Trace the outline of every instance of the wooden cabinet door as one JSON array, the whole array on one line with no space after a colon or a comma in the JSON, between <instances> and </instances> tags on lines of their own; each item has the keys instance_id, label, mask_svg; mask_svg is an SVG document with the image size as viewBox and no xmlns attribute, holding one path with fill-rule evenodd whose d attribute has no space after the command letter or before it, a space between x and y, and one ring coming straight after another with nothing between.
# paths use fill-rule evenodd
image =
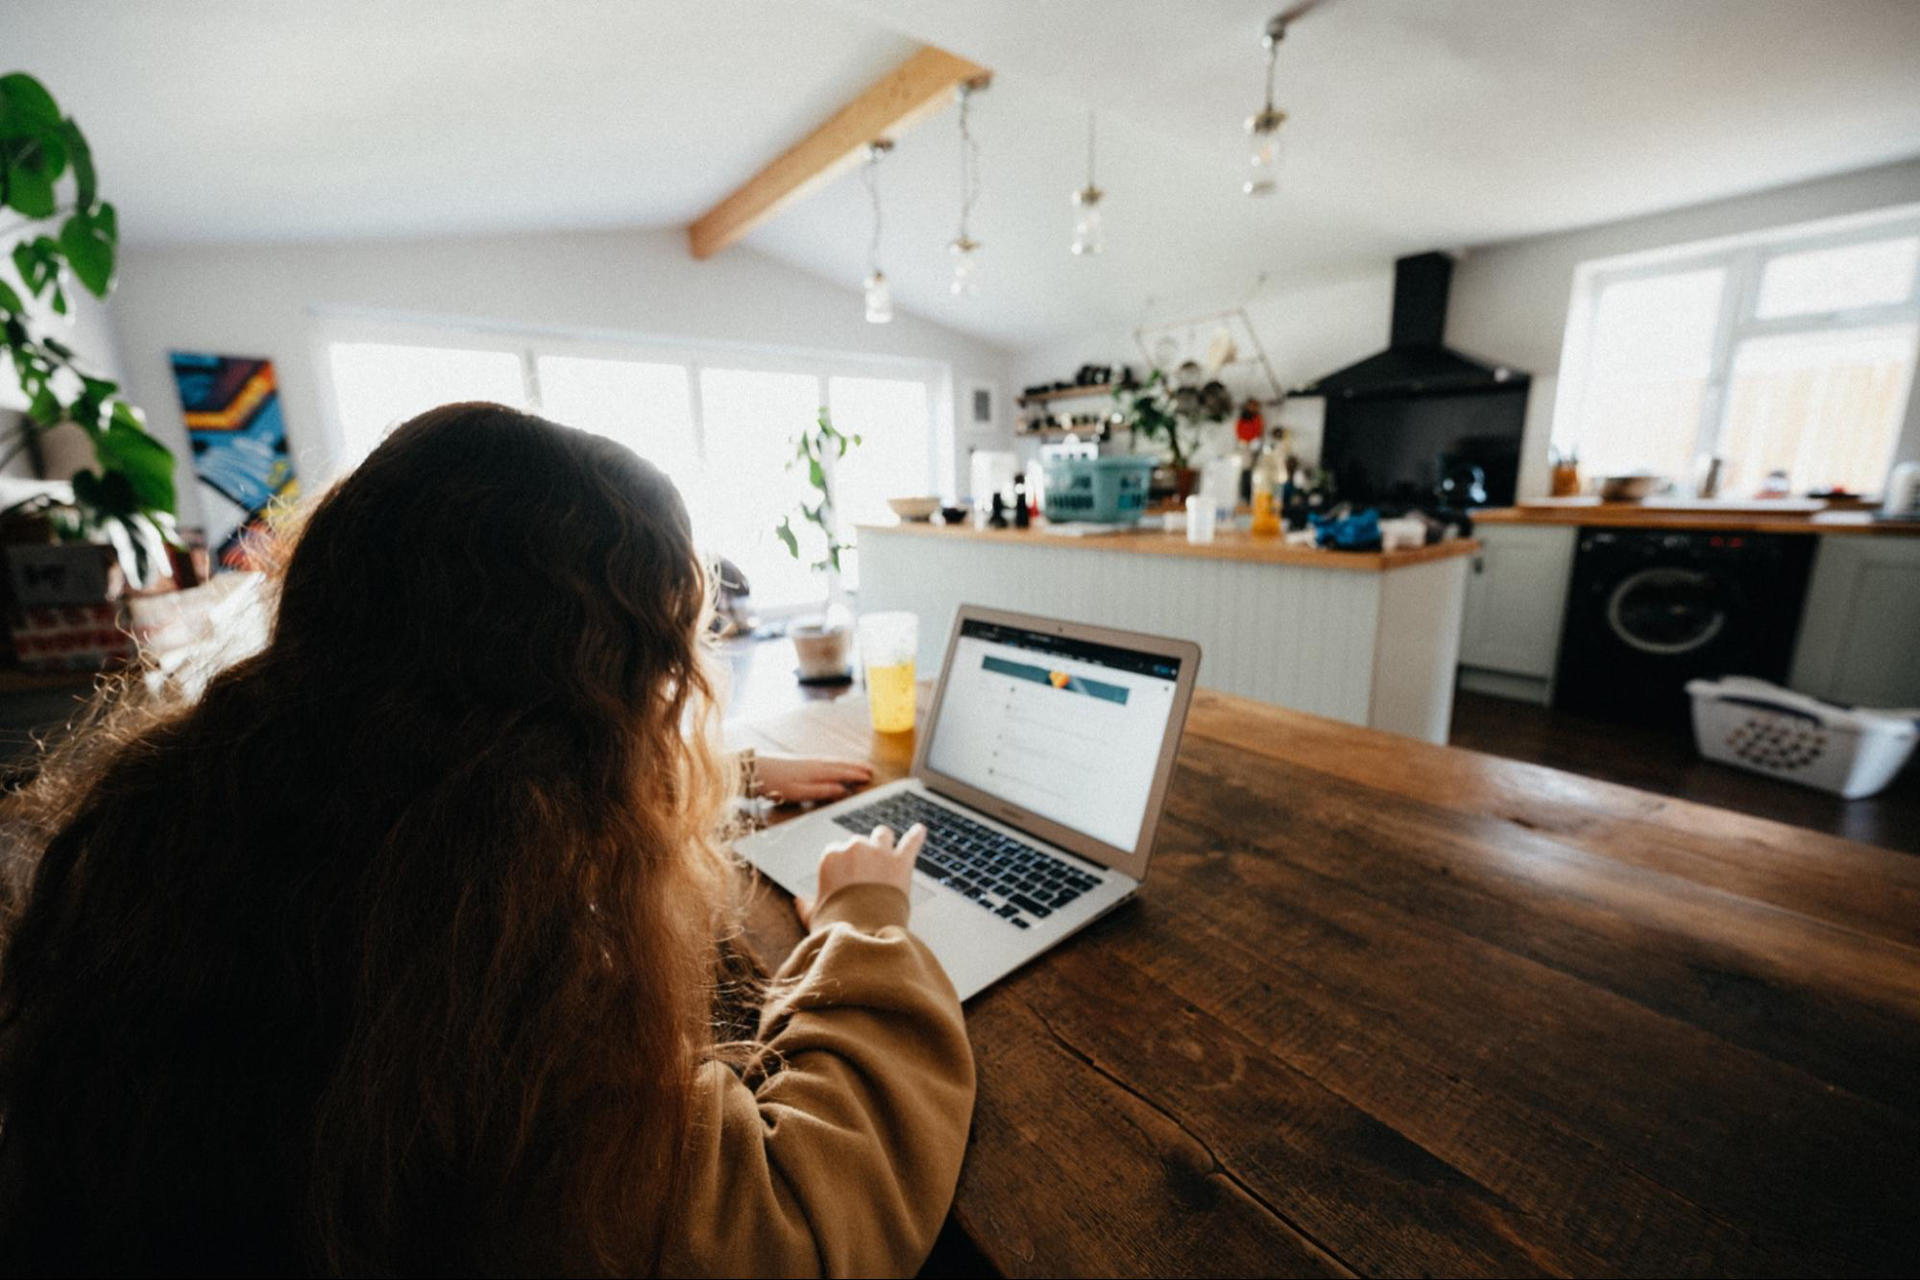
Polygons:
<instances>
[{"instance_id":1,"label":"wooden cabinet door","mask_svg":"<svg viewBox=\"0 0 1920 1280\"><path fill-rule=\"evenodd\" d=\"M1920 538L1890 535L1821 536L1808 590L1790 681L1794 689L1822 698L1874 707L1920 707Z\"/></svg>"},{"instance_id":2,"label":"wooden cabinet door","mask_svg":"<svg viewBox=\"0 0 1920 1280\"><path fill-rule=\"evenodd\" d=\"M1525 526L1481 525L1474 534L1483 544L1468 576L1460 660L1464 666L1547 679L1553 675L1563 623L1569 579L1578 530L1571 526Z\"/></svg>"}]
</instances>

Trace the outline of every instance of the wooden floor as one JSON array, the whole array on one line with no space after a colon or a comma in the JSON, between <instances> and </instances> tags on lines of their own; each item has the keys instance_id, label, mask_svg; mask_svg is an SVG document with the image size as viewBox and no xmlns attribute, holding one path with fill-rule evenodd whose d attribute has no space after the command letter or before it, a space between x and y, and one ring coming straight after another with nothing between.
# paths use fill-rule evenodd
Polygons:
<instances>
[{"instance_id":1,"label":"wooden floor","mask_svg":"<svg viewBox=\"0 0 1920 1280\"><path fill-rule=\"evenodd\" d=\"M1908 853L1920 854L1920 761L1912 762L1881 795L1848 802L1828 793L1772 779L1701 759L1689 734L1621 724L1488 695L1460 691L1456 693L1450 744L1762 817Z\"/></svg>"}]
</instances>

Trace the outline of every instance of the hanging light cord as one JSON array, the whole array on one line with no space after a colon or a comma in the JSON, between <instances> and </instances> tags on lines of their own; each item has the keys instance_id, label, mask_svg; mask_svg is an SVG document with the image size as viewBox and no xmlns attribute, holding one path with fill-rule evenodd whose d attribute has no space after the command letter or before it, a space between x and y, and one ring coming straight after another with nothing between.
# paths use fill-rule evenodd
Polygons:
<instances>
[{"instance_id":1,"label":"hanging light cord","mask_svg":"<svg viewBox=\"0 0 1920 1280\"><path fill-rule=\"evenodd\" d=\"M972 85L963 85L960 91L959 110L959 129L962 142L961 155L961 181L963 197L958 238L962 242L970 241L969 220L979 194L980 170L980 146L970 131L969 110L973 89Z\"/></svg>"},{"instance_id":2,"label":"hanging light cord","mask_svg":"<svg viewBox=\"0 0 1920 1280\"><path fill-rule=\"evenodd\" d=\"M882 211L877 178L877 169L882 152L880 148L870 146L867 161L863 169L863 180L869 194L873 216L869 250L869 276L879 272L878 259L882 230Z\"/></svg>"},{"instance_id":3,"label":"hanging light cord","mask_svg":"<svg viewBox=\"0 0 1920 1280\"><path fill-rule=\"evenodd\" d=\"M1095 174L1095 144L1096 140L1095 127L1096 118L1093 112L1089 112L1088 123L1088 148L1087 189L1096 189Z\"/></svg>"},{"instance_id":4,"label":"hanging light cord","mask_svg":"<svg viewBox=\"0 0 1920 1280\"><path fill-rule=\"evenodd\" d=\"M1273 64L1281 55L1281 42L1286 36L1286 22L1282 16L1267 22L1267 30L1259 42L1267 47L1267 105L1260 115L1273 115Z\"/></svg>"}]
</instances>

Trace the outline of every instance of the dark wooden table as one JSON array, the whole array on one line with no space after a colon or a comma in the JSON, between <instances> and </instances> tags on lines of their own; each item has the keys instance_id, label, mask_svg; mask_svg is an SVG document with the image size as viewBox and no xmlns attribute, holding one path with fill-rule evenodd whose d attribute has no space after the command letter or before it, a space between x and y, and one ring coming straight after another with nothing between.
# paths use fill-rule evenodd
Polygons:
<instances>
[{"instance_id":1,"label":"dark wooden table","mask_svg":"<svg viewBox=\"0 0 1920 1280\"><path fill-rule=\"evenodd\" d=\"M1194 705L1152 867L1140 897L967 1006L980 1083L976 1120L954 1211L956 1224L1004 1274L1912 1274L1920 1262L1920 859L1568 774L1202 692ZM762 749L869 756L887 778L909 767L912 737L870 734L863 700L853 696L733 730ZM755 944L776 958L798 935L776 889L755 907Z\"/></svg>"}]
</instances>

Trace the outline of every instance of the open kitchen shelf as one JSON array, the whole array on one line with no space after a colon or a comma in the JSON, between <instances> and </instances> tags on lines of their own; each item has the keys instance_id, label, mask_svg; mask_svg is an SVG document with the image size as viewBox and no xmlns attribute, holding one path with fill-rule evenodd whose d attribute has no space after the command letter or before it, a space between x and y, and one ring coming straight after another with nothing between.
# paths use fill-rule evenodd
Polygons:
<instances>
[{"instance_id":1,"label":"open kitchen shelf","mask_svg":"<svg viewBox=\"0 0 1920 1280\"><path fill-rule=\"evenodd\" d=\"M1022 406L1059 399L1109 395L1120 386L1116 383L1103 383L1057 389L1018 397L1016 403Z\"/></svg>"},{"instance_id":2,"label":"open kitchen shelf","mask_svg":"<svg viewBox=\"0 0 1920 1280\"><path fill-rule=\"evenodd\" d=\"M1077 427L1049 427L1037 429L1017 428L1015 434L1023 438L1063 440L1070 435L1083 440L1102 442L1111 438L1112 433L1111 428L1087 426Z\"/></svg>"}]
</instances>

